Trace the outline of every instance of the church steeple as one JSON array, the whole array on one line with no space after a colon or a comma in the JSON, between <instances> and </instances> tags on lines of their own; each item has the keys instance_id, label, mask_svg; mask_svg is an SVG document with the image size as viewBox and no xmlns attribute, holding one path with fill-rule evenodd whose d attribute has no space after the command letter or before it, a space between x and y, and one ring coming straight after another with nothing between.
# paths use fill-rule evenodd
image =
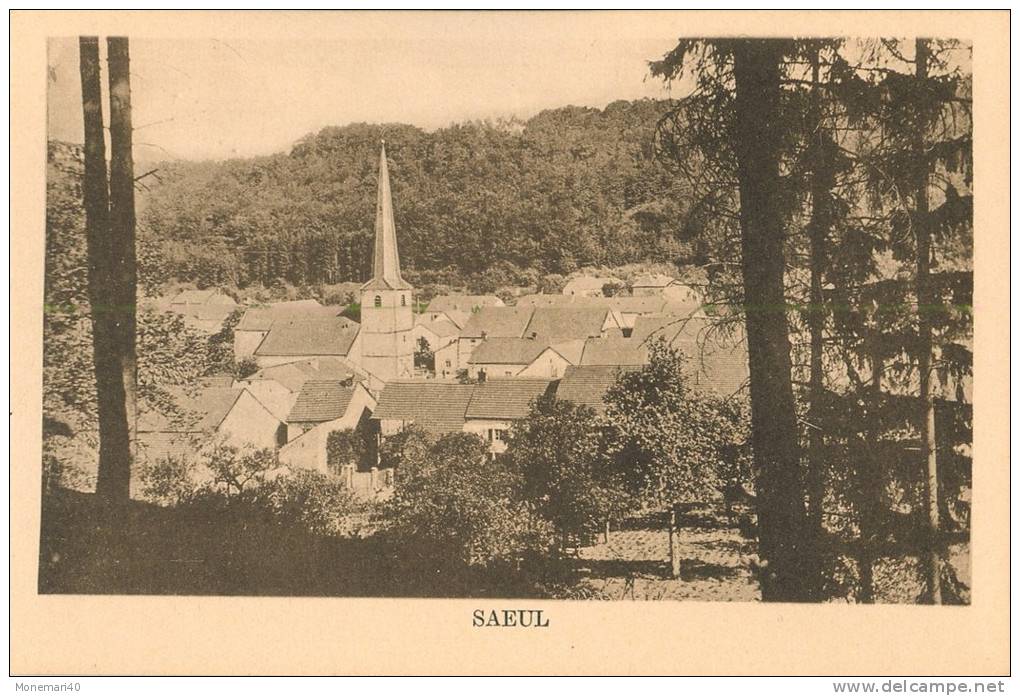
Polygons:
<instances>
[{"instance_id":1,"label":"church steeple","mask_svg":"<svg viewBox=\"0 0 1020 696\"><path fill-rule=\"evenodd\" d=\"M373 265L373 278L362 289L381 289L402 290L412 288L401 276L390 185L385 147L385 141L382 140L379 169L379 177Z\"/></svg>"}]
</instances>

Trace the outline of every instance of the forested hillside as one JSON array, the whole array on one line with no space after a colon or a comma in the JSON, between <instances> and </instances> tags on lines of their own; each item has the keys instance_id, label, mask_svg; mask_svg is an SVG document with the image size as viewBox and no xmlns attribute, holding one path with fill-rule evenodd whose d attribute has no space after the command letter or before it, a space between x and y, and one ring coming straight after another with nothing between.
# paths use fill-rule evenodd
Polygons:
<instances>
[{"instance_id":1,"label":"forested hillside","mask_svg":"<svg viewBox=\"0 0 1020 696\"><path fill-rule=\"evenodd\" d=\"M501 283L522 283L546 273L568 273L584 265L615 265L650 260L690 263L698 261L697 224L688 214L684 183L668 174L654 156L653 134L667 102L617 101L603 109L566 107L541 113L527 121L457 124L431 132L402 124L334 126L303 138L286 154L221 162L176 162L159 164L156 177L148 177L140 230L143 258L157 258L165 280L244 286L285 281L294 285L364 280L370 268L379 141L386 138L405 276L418 282L464 283L481 272L498 275Z\"/></svg>"}]
</instances>

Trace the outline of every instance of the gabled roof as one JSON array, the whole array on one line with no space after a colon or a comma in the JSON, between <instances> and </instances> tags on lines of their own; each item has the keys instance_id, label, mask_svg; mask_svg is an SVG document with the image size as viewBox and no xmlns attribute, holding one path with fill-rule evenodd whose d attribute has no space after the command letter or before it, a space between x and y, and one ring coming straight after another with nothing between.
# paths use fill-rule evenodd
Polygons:
<instances>
[{"instance_id":1,"label":"gabled roof","mask_svg":"<svg viewBox=\"0 0 1020 696\"><path fill-rule=\"evenodd\" d=\"M503 306L503 300L493 295L444 295L433 298L426 309L427 312L440 312L457 311L469 313L482 307L491 306Z\"/></svg>"},{"instance_id":2,"label":"gabled roof","mask_svg":"<svg viewBox=\"0 0 1020 696\"><path fill-rule=\"evenodd\" d=\"M603 398L606 392L615 382L618 375L622 372L639 368L623 366L572 366L567 368L556 389L556 398L592 408L599 414L605 413L605 405Z\"/></svg>"},{"instance_id":3,"label":"gabled roof","mask_svg":"<svg viewBox=\"0 0 1020 696\"><path fill-rule=\"evenodd\" d=\"M648 314L661 312L666 303L665 297L654 295L647 295L643 296L616 296L602 300L608 307L616 310L622 313L633 314Z\"/></svg>"},{"instance_id":4,"label":"gabled roof","mask_svg":"<svg viewBox=\"0 0 1020 696\"><path fill-rule=\"evenodd\" d=\"M498 337L496 338L488 338L478 345L472 353L469 363L474 364L506 364L529 365L550 346L547 341L513 337Z\"/></svg>"},{"instance_id":5,"label":"gabled roof","mask_svg":"<svg viewBox=\"0 0 1020 696\"><path fill-rule=\"evenodd\" d=\"M303 385L294 404L287 418L287 422L291 423L300 422L325 422L337 419L345 415L356 390L364 388L359 385L346 386L341 382L333 380L310 380Z\"/></svg>"},{"instance_id":6,"label":"gabled roof","mask_svg":"<svg viewBox=\"0 0 1020 696\"><path fill-rule=\"evenodd\" d=\"M483 307L471 315L461 332L461 337L484 337L489 338L520 337L524 335L534 310L529 307L518 307Z\"/></svg>"},{"instance_id":7,"label":"gabled roof","mask_svg":"<svg viewBox=\"0 0 1020 696\"><path fill-rule=\"evenodd\" d=\"M460 329L452 322L446 319L436 319L432 320L424 320L415 323L424 329L429 331L435 335L442 338L456 336L460 334Z\"/></svg>"},{"instance_id":8,"label":"gabled roof","mask_svg":"<svg viewBox=\"0 0 1020 696\"><path fill-rule=\"evenodd\" d=\"M329 380L341 382L349 380L362 381L368 379L368 374L344 358L336 356L328 356L319 358L307 359L266 367L243 380L247 382L262 380L274 380L293 393L299 392L305 383L311 380Z\"/></svg>"},{"instance_id":9,"label":"gabled roof","mask_svg":"<svg viewBox=\"0 0 1020 696\"><path fill-rule=\"evenodd\" d=\"M475 385L466 413L467 419L483 419L508 420L524 418L529 414L532 403L541 396L549 392L555 382L543 379L506 378L508 379L490 379Z\"/></svg>"},{"instance_id":10,"label":"gabled roof","mask_svg":"<svg viewBox=\"0 0 1020 696\"><path fill-rule=\"evenodd\" d=\"M585 306L567 307L536 307L524 335L542 337L550 339L584 339L600 335L608 313L607 308Z\"/></svg>"},{"instance_id":11,"label":"gabled roof","mask_svg":"<svg viewBox=\"0 0 1020 696\"><path fill-rule=\"evenodd\" d=\"M395 420L412 422L430 432L438 434L461 431L465 420L465 413L475 385L446 383L433 381L394 381L386 383L379 397L377 406L372 416L375 420Z\"/></svg>"},{"instance_id":12,"label":"gabled roof","mask_svg":"<svg viewBox=\"0 0 1020 696\"><path fill-rule=\"evenodd\" d=\"M237 331L268 331L276 321L291 321L305 319L322 319L335 317L341 314L344 308L335 306L324 306L313 300L299 300L301 301L283 302L265 306L254 306L247 309L235 329Z\"/></svg>"},{"instance_id":13,"label":"gabled roof","mask_svg":"<svg viewBox=\"0 0 1020 696\"><path fill-rule=\"evenodd\" d=\"M326 319L312 319L275 322L262 342L255 351L256 356L315 356L347 355L359 331L359 324L345 317L333 317Z\"/></svg>"},{"instance_id":14,"label":"gabled roof","mask_svg":"<svg viewBox=\"0 0 1020 696\"><path fill-rule=\"evenodd\" d=\"M214 431L220 425L245 390L220 387L206 387L193 394L189 394L179 389L173 394L179 413L169 415L142 407L137 427L139 432L164 432L193 433Z\"/></svg>"},{"instance_id":15,"label":"gabled roof","mask_svg":"<svg viewBox=\"0 0 1020 696\"><path fill-rule=\"evenodd\" d=\"M584 350L580 359L580 365L589 366L635 366L648 364L648 350L645 344L632 338L613 337L605 338L590 339L584 343Z\"/></svg>"}]
</instances>

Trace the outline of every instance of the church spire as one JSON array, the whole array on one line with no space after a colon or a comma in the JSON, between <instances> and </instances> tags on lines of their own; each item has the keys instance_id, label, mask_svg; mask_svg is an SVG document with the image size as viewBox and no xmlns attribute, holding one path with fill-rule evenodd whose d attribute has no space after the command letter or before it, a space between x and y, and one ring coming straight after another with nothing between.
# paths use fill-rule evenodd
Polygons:
<instances>
[{"instance_id":1,"label":"church spire","mask_svg":"<svg viewBox=\"0 0 1020 696\"><path fill-rule=\"evenodd\" d=\"M384 139L381 146L374 253L373 266L373 277L364 287L368 289L410 289L410 285L401 277L390 185Z\"/></svg>"}]
</instances>

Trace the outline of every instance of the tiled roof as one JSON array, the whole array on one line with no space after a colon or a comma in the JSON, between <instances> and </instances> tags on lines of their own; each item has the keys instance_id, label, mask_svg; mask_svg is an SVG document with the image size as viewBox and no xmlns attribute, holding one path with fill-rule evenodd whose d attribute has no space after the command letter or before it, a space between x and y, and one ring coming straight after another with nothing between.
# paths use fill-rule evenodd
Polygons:
<instances>
[{"instance_id":1,"label":"tiled roof","mask_svg":"<svg viewBox=\"0 0 1020 696\"><path fill-rule=\"evenodd\" d=\"M342 417L346 412L354 393L361 386L344 386L342 382L331 380L310 380L304 384L299 393L296 401L287 418L287 422L326 422Z\"/></svg>"},{"instance_id":2,"label":"tiled roof","mask_svg":"<svg viewBox=\"0 0 1020 696\"><path fill-rule=\"evenodd\" d=\"M572 366L567 368L566 372L556 388L556 398L591 407L599 414L605 411L604 395L611 385L615 383L617 375L621 372L638 368L631 367L609 366Z\"/></svg>"},{"instance_id":3,"label":"tiled roof","mask_svg":"<svg viewBox=\"0 0 1020 696\"><path fill-rule=\"evenodd\" d=\"M208 289L204 290L186 290L182 291L172 298L172 304L203 304L210 300L218 291L215 289Z\"/></svg>"},{"instance_id":4,"label":"tiled roof","mask_svg":"<svg viewBox=\"0 0 1020 696\"><path fill-rule=\"evenodd\" d=\"M445 295L433 298L425 311L429 312L440 312L457 311L469 313L482 307L493 306L503 306L501 298L491 295Z\"/></svg>"},{"instance_id":5,"label":"tiled roof","mask_svg":"<svg viewBox=\"0 0 1020 696\"><path fill-rule=\"evenodd\" d=\"M471 315L461 332L461 336L472 337L491 337L495 338L510 337L523 337L534 310L529 307L483 307Z\"/></svg>"},{"instance_id":6,"label":"tiled roof","mask_svg":"<svg viewBox=\"0 0 1020 696\"><path fill-rule=\"evenodd\" d=\"M531 405L535 400L549 391L554 383L550 380L539 379L506 378L508 379L490 379L476 385L467 408L466 415L467 419L485 419L506 420L524 418L529 414Z\"/></svg>"},{"instance_id":7,"label":"tiled roof","mask_svg":"<svg viewBox=\"0 0 1020 696\"><path fill-rule=\"evenodd\" d=\"M299 392L304 384L311 380L320 380L345 381L350 378L356 381L364 381L369 377L363 370L341 357L328 356L319 358L300 360L264 368L249 377L244 381L274 380L293 393Z\"/></svg>"},{"instance_id":8,"label":"tiled roof","mask_svg":"<svg viewBox=\"0 0 1020 696\"><path fill-rule=\"evenodd\" d=\"M386 384L380 394L377 406L372 417L378 420L396 420L412 422L430 432L439 434L461 431L465 420L465 413L475 385L447 383L432 381L394 381Z\"/></svg>"},{"instance_id":9,"label":"tiled roof","mask_svg":"<svg viewBox=\"0 0 1020 696\"><path fill-rule=\"evenodd\" d=\"M648 353L647 346L632 338L613 337L605 338L590 339L585 342L579 364L589 366L645 365L648 361Z\"/></svg>"},{"instance_id":10,"label":"tiled roof","mask_svg":"<svg viewBox=\"0 0 1020 696\"><path fill-rule=\"evenodd\" d=\"M510 364L527 365L534 361L549 345L548 341L523 338L505 337L501 338L488 338L480 343L473 351L469 362L473 364Z\"/></svg>"},{"instance_id":11,"label":"tiled roof","mask_svg":"<svg viewBox=\"0 0 1020 696\"><path fill-rule=\"evenodd\" d=\"M449 320L461 329L466 325L471 316L472 313L458 310L448 310L443 313L449 318Z\"/></svg>"},{"instance_id":12,"label":"tiled roof","mask_svg":"<svg viewBox=\"0 0 1020 696\"><path fill-rule=\"evenodd\" d=\"M635 314L647 314L661 312L667 301L661 296L617 296L601 300L608 307L616 310L622 313Z\"/></svg>"},{"instance_id":13,"label":"tiled roof","mask_svg":"<svg viewBox=\"0 0 1020 696\"><path fill-rule=\"evenodd\" d=\"M332 317L325 319L307 319L287 321L276 321L254 353L259 356L272 356L347 355L359 331L359 324L345 317Z\"/></svg>"},{"instance_id":14,"label":"tiled roof","mask_svg":"<svg viewBox=\"0 0 1020 696\"><path fill-rule=\"evenodd\" d=\"M533 335L550 339L583 339L600 335L608 312L607 308L580 306L576 307L536 307L524 335Z\"/></svg>"},{"instance_id":15,"label":"tiled roof","mask_svg":"<svg viewBox=\"0 0 1020 696\"><path fill-rule=\"evenodd\" d=\"M329 318L336 317L343 311L343 307L333 306L324 306L313 300L300 300L296 301L282 302L266 306L254 306L247 309L242 317L235 330L244 331L268 331L276 321L282 320L286 321Z\"/></svg>"},{"instance_id":16,"label":"tiled roof","mask_svg":"<svg viewBox=\"0 0 1020 696\"><path fill-rule=\"evenodd\" d=\"M576 340L564 341L551 344L550 348L557 352L570 363L575 365L580 363L584 349L585 341L578 339Z\"/></svg>"}]
</instances>

